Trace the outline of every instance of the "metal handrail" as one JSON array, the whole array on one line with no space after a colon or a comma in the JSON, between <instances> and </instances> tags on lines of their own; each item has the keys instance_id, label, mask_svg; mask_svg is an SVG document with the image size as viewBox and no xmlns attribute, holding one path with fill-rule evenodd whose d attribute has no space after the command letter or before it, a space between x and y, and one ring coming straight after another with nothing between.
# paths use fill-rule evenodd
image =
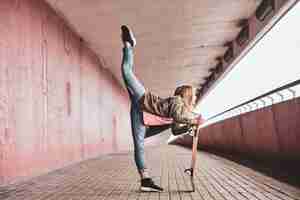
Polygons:
<instances>
[{"instance_id":1,"label":"metal handrail","mask_svg":"<svg viewBox=\"0 0 300 200\"><path fill-rule=\"evenodd\" d=\"M270 95L289 88L300 84L300 79L285 85L277 88L261 95L245 102L231 108L226 110L211 117L206 120L208 121L215 118L220 116L226 113L235 109L246 105L250 103L265 97L268 97Z\"/></svg>"}]
</instances>

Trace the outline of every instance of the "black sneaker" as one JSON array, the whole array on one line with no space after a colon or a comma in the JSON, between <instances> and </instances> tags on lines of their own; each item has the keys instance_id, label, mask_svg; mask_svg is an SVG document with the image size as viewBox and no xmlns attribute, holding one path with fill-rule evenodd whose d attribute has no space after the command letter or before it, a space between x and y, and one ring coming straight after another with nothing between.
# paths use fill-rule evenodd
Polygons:
<instances>
[{"instance_id":1,"label":"black sneaker","mask_svg":"<svg viewBox=\"0 0 300 200\"><path fill-rule=\"evenodd\" d=\"M155 184L151 178L145 178L141 180L141 191L145 191L149 192L154 191L160 192L158 191L163 191L163 188L160 187L156 185Z\"/></svg>"},{"instance_id":2,"label":"black sneaker","mask_svg":"<svg viewBox=\"0 0 300 200\"><path fill-rule=\"evenodd\" d=\"M121 26L122 35L121 35L123 43L128 42L130 43L133 48L136 44L136 39L135 39L133 34L131 30L126 26L124 25Z\"/></svg>"}]
</instances>

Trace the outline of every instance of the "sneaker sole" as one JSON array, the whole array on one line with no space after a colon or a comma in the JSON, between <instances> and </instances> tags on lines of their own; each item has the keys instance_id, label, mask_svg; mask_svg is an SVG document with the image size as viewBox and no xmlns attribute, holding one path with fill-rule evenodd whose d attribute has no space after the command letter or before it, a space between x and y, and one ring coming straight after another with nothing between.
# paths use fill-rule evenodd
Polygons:
<instances>
[{"instance_id":1,"label":"sneaker sole","mask_svg":"<svg viewBox=\"0 0 300 200\"><path fill-rule=\"evenodd\" d=\"M121 30L127 33L128 33L128 37L129 37L127 41L131 44L132 47L136 46L136 40L131 30L128 26L123 27L125 28L121 28Z\"/></svg>"},{"instance_id":2,"label":"sneaker sole","mask_svg":"<svg viewBox=\"0 0 300 200\"><path fill-rule=\"evenodd\" d=\"M141 189L140 187L141 191L148 192L162 192L162 191L157 189L146 187L141 187Z\"/></svg>"}]
</instances>

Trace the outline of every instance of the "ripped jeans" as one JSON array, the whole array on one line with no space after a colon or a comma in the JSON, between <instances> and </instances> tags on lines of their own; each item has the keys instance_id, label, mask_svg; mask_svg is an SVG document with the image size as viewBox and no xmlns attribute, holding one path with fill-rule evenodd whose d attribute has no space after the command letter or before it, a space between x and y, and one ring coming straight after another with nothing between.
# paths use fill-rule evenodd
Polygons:
<instances>
[{"instance_id":1,"label":"ripped jeans","mask_svg":"<svg viewBox=\"0 0 300 200\"><path fill-rule=\"evenodd\" d=\"M142 112L139 105L139 100L145 93L145 89L141 82L137 78L133 72L133 48L126 46L123 49L123 56L121 70L122 68L122 76L128 91L131 102L130 114L131 120L131 126L134 145L134 157L137 168L139 172L146 169L145 163L144 148L144 140L146 132L146 128L143 123Z\"/></svg>"}]
</instances>

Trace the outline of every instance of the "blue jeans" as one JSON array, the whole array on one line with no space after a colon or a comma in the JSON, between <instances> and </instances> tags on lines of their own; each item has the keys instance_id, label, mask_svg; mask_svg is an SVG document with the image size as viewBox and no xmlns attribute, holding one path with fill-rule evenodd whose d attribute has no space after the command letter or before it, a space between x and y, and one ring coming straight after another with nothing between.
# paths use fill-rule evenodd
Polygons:
<instances>
[{"instance_id":1,"label":"blue jeans","mask_svg":"<svg viewBox=\"0 0 300 200\"><path fill-rule=\"evenodd\" d=\"M146 128L143 123L142 112L139 105L139 100L145 93L145 88L133 73L133 51L132 47L124 47L123 49L122 72L122 76L128 91L131 102L130 116L131 118L131 126L134 145L134 157L136 165L139 171L143 171L146 167L145 165L144 148L144 140L146 132Z\"/></svg>"}]
</instances>

